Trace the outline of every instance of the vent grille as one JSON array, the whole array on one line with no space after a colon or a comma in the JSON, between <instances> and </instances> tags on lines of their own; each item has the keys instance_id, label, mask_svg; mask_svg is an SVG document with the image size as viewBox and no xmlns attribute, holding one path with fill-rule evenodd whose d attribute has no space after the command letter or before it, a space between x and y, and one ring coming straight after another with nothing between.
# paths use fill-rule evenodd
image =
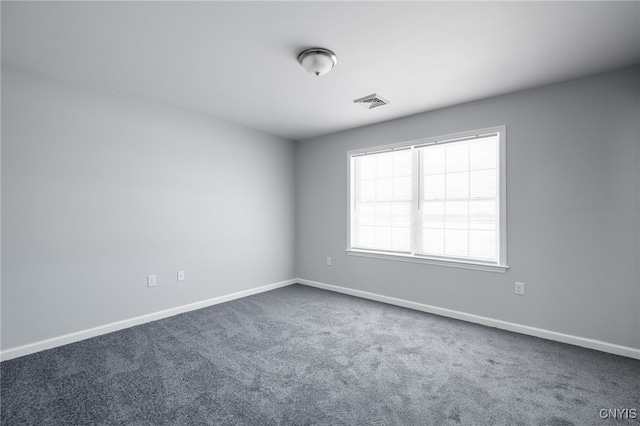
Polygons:
<instances>
[{"instance_id":1,"label":"vent grille","mask_svg":"<svg viewBox=\"0 0 640 426\"><path fill-rule=\"evenodd\" d=\"M371 109L388 104L389 101L376 94L372 94L359 99L354 100L353 102L362 106L367 109Z\"/></svg>"}]
</instances>

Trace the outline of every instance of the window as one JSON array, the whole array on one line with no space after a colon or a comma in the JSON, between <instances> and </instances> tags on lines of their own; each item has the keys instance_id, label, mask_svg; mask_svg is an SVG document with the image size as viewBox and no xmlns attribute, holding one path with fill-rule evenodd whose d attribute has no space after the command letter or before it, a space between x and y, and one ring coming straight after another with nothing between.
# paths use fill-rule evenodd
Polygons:
<instances>
[{"instance_id":1,"label":"window","mask_svg":"<svg viewBox=\"0 0 640 426\"><path fill-rule=\"evenodd\" d=\"M350 211L348 252L352 254L467 267L505 272L506 268L505 197L505 126L396 145L349 152L350 184Z\"/></svg>"}]
</instances>

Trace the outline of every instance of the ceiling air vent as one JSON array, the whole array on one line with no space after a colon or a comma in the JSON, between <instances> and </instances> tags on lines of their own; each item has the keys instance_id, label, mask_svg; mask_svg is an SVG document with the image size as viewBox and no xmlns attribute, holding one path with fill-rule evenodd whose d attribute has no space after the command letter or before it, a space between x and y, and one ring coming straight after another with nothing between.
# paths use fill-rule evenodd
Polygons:
<instances>
[{"instance_id":1,"label":"ceiling air vent","mask_svg":"<svg viewBox=\"0 0 640 426\"><path fill-rule=\"evenodd\" d=\"M389 101L376 94L372 94L359 99L354 100L353 102L362 106L367 109L371 109L388 104Z\"/></svg>"}]
</instances>

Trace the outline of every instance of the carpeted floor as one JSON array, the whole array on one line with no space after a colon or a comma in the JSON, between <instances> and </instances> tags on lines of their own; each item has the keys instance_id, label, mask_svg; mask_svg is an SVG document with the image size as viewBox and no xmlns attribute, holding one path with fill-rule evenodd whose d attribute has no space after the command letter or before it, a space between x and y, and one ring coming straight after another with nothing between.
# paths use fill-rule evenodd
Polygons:
<instances>
[{"instance_id":1,"label":"carpeted floor","mask_svg":"<svg viewBox=\"0 0 640 426\"><path fill-rule=\"evenodd\" d=\"M636 409L640 418L640 361L485 327L307 287L294 285L1 363L1 425L197 425L201 424L292 425L549 425L640 424L640 420L601 420L599 414L601 408Z\"/></svg>"}]
</instances>

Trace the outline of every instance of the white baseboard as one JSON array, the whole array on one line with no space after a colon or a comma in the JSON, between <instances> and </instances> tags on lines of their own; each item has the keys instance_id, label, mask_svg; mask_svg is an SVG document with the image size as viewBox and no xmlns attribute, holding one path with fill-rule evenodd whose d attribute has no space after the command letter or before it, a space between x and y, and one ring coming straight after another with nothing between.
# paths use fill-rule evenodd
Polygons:
<instances>
[{"instance_id":1,"label":"white baseboard","mask_svg":"<svg viewBox=\"0 0 640 426\"><path fill-rule=\"evenodd\" d=\"M290 279L288 280L266 285L206 300L172 308L92 328L29 344L5 350L0 353L0 361L8 360L64 345L146 323L158 320L191 311L241 298L287 286L296 283L297 279Z\"/></svg>"},{"instance_id":2,"label":"white baseboard","mask_svg":"<svg viewBox=\"0 0 640 426\"><path fill-rule=\"evenodd\" d=\"M296 283L407 308L515 332L619 355L636 359L640 359L640 349L633 348L533 327L508 322L396 298L359 290L302 279L291 279L181 306L120 321L13 348L0 352L0 361L8 360L105 334L210 306L291 285Z\"/></svg>"},{"instance_id":3,"label":"white baseboard","mask_svg":"<svg viewBox=\"0 0 640 426\"><path fill-rule=\"evenodd\" d=\"M618 345L601 341L552 331L494 319L462 312L391 297L369 292L297 278L297 283L309 286L385 303L434 314L492 327L560 342L636 359L640 359L640 349Z\"/></svg>"}]
</instances>

